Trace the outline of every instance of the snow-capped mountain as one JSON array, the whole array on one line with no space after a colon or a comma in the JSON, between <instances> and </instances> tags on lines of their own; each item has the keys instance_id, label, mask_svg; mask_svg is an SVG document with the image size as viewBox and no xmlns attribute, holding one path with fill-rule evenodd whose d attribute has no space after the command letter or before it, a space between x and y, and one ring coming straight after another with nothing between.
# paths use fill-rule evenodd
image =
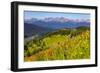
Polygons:
<instances>
[{"instance_id":1,"label":"snow-capped mountain","mask_svg":"<svg viewBox=\"0 0 100 73\"><path fill-rule=\"evenodd\" d=\"M82 26L89 27L90 25L90 20L89 19L85 20L81 19L72 19L61 17L47 17L49 18L39 19L35 18L29 19L24 21L24 30L26 35L25 36L27 35L28 36L39 34L43 34L47 32L56 30L60 29L69 28L76 28Z\"/></svg>"}]
</instances>

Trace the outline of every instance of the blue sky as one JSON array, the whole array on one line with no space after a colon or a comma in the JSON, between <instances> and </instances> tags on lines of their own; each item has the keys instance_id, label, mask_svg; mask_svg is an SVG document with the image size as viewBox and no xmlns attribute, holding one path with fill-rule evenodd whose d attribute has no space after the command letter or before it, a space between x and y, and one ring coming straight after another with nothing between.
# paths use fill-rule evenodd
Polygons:
<instances>
[{"instance_id":1,"label":"blue sky","mask_svg":"<svg viewBox=\"0 0 100 73\"><path fill-rule=\"evenodd\" d=\"M61 12L63 13L59 12L46 12L32 11L24 11L24 19L28 19L35 18L42 19L46 17L65 17L71 19L90 19L90 14L84 13L65 13Z\"/></svg>"}]
</instances>

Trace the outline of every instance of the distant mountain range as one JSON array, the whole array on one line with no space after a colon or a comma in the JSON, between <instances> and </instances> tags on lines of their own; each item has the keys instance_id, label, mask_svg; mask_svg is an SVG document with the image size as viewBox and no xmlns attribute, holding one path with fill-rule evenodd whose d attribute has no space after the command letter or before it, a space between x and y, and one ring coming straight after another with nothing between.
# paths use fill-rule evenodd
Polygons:
<instances>
[{"instance_id":1,"label":"distant mountain range","mask_svg":"<svg viewBox=\"0 0 100 73\"><path fill-rule=\"evenodd\" d=\"M38 26L48 28L54 29L67 28L65 27L70 28L75 28L81 26L90 26L90 22L89 19L85 20L81 19L70 19L62 17L58 17L52 18L54 17L47 17L49 18L40 19L34 18L27 20L25 20L25 23L32 24L34 24Z\"/></svg>"},{"instance_id":2,"label":"distant mountain range","mask_svg":"<svg viewBox=\"0 0 100 73\"><path fill-rule=\"evenodd\" d=\"M62 17L46 17L42 19L35 18L27 19L24 21L32 22L41 20L39 21L49 22L53 22L51 21L56 22L70 22L68 21L75 22L90 22L90 19L73 19Z\"/></svg>"},{"instance_id":3,"label":"distant mountain range","mask_svg":"<svg viewBox=\"0 0 100 73\"><path fill-rule=\"evenodd\" d=\"M34 18L25 20L24 23L24 33L25 35L23 36L28 37L34 35L42 35L48 32L51 32L52 31L61 29L66 28L76 28L82 26L89 27L90 26L90 22L89 19L85 20L81 19L70 19L62 17L47 17L49 18L40 19Z\"/></svg>"}]
</instances>

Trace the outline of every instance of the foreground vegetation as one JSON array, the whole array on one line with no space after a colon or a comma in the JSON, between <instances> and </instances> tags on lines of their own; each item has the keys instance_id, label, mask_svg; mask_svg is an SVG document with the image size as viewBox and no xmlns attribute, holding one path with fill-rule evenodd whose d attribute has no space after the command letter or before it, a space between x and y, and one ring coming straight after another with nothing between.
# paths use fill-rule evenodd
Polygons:
<instances>
[{"instance_id":1,"label":"foreground vegetation","mask_svg":"<svg viewBox=\"0 0 100 73\"><path fill-rule=\"evenodd\" d=\"M54 32L48 33L44 36L40 38L36 38L32 40L26 44L24 46L24 61L40 61L55 60L70 60L75 59L73 60L78 59L89 59L90 57L90 33L89 28L85 27L80 27L76 29L64 29L58 30Z\"/></svg>"}]
</instances>

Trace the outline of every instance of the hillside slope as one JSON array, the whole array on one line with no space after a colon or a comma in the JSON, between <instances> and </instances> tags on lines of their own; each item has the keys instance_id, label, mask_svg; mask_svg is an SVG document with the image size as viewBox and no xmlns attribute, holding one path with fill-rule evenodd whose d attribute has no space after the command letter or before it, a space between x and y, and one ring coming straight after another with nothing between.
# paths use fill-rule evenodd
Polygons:
<instances>
[{"instance_id":1,"label":"hillside slope","mask_svg":"<svg viewBox=\"0 0 100 73\"><path fill-rule=\"evenodd\" d=\"M49 33L48 33L40 39L39 38L35 39L34 39L28 43L26 44L24 48L25 48L24 53L25 58L24 58L26 62L31 61L40 61L55 60L64 60L79 59L89 59L90 57L90 32L89 28L83 27L78 27L80 28L72 29L62 29Z\"/></svg>"}]
</instances>

